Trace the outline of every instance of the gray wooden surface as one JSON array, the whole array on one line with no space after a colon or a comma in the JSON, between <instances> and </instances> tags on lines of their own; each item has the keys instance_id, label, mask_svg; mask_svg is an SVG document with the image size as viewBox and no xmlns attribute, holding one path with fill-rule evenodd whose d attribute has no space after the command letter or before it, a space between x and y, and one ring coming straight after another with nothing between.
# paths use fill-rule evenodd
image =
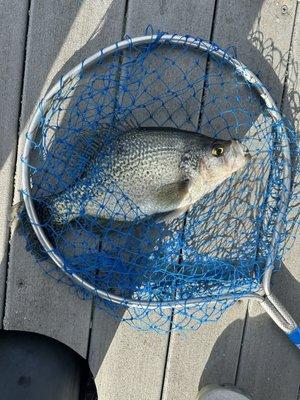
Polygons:
<instances>
[{"instance_id":1,"label":"gray wooden surface","mask_svg":"<svg viewBox=\"0 0 300 400\"><path fill-rule=\"evenodd\" d=\"M198 387L215 382L233 384L237 383L256 399L286 399L286 385L281 385L279 389L277 382L281 382L288 377L299 387L299 373L291 373L292 366L282 374L280 366L274 370L270 365L276 364L280 365L279 359L288 360L286 347L282 345L276 352L271 350L272 345L279 341L270 339L270 328L283 342L287 339L280 333L269 318L265 315L266 325L259 328L260 318L254 318L251 326L251 311L264 314L259 305L251 303L248 316L247 304L244 300L227 313L235 317L226 315L215 325L207 325L191 336L192 344L189 340L185 340L173 333L170 344L168 365L163 399L167 400L194 397ZM213 40L222 46L234 43L237 47L242 61L254 71L260 71L260 77L270 88L276 102L280 104L283 91L283 86L286 70L281 64L286 64L289 50L295 13L296 2L289 2L287 14L282 14L281 7L285 3L269 2L241 2L238 6L236 1L221 0L217 4L213 35ZM269 342L270 347L268 352L262 351L265 345L265 340ZM192 365L198 366L197 374L191 374ZM299 354L292 348L295 359L300 360ZM262 370L256 366L263 365ZM285 296L280 295L284 302ZM182 386L181 381L187 383ZM287 346L292 347L288 342Z\"/></svg>"},{"instance_id":2,"label":"gray wooden surface","mask_svg":"<svg viewBox=\"0 0 300 400\"><path fill-rule=\"evenodd\" d=\"M120 324L111 344L107 350L103 362L103 350L99 344L99 337L111 337L114 331L106 327L102 321L106 321L115 326L115 322L109 318L103 316L102 312L96 311L94 315L90 351L90 359L92 363L93 371L97 371L96 382L99 391L105 399L117 400L122 397L134 400L145 399L160 399L164 376L165 359L168 343L168 335L163 336L152 333L143 333L134 331L124 323ZM192 19L189 9L182 8L181 1L173 1L172 5L156 0L145 4L141 8L141 2L136 0L129 0L126 22L125 32L132 35L137 35L143 32L149 23L156 29L162 26L165 20L164 29L171 31L178 29L182 32L189 30L190 34L196 34L198 25L202 25L202 30L199 34L206 36L210 32L213 9L213 2L203 1L193 1L192 5L197 15L202 14L201 18ZM173 12L174 8L182 10L179 17ZM128 384L128 376L132 377L129 381L135 384ZM207 12L201 14L201 10ZM209 14L211 18L205 18ZM196 121L199 115L195 115ZM157 120L160 115L156 115ZM98 359L96 364L96 356Z\"/></svg>"},{"instance_id":3,"label":"gray wooden surface","mask_svg":"<svg viewBox=\"0 0 300 400\"><path fill-rule=\"evenodd\" d=\"M28 35L21 121L21 130L25 127L35 104L45 92L50 84L54 82L65 72L77 64L80 60L97 51L101 45L106 45L119 39L121 35L124 11L124 2L120 1L116 2L95 0L87 2L61 2L31 1L30 16ZM92 305L90 301L83 301L65 286L46 276L42 269L37 266L32 255L26 252L23 238L13 230L11 239L4 323L4 329L28 330L48 335L61 341L74 349L81 355L86 357L87 353ZM16 181L16 203L18 199L20 168L21 143L19 154ZM19 140L22 144L23 137ZM111 24L112 19L115 23Z\"/></svg>"},{"instance_id":4,"label":"gray wooden surface","mask_svg":"<svg viewBox=\"0 0 300 400\"><path fill-rule=\"evenodd\" d=\"M254 400L298 400L300 379L300 357L296 349L261 310L259 305L242 301L226 312L219 322L204 326L196 332L184 336L174 333L169 336L135 331L124 323L120 323L94 307L92 301L83 301L65 286L48 277L36 264L33 257L24 249L24 242L12 227L9 248L7 215L12 199L16 153L17 157L14 203L18 201L20 184L20 158L24 137L20 137L17 150L17 134L25 128L32 113L34 105L51 84L80 61L100 48L122 38L125 32L132 35L142 34L149 23L158 29L210 38L222 46L236 44L241 59L260 76L270 89L278 105L283 104L285 113L299 122L300 6L296 14L297 0L279 1L192 0L187 3L177 0L108 0L58 1L32 0L28 19L28 3L4 0L0 4L0 25L1 59L5 60L0 64L0 125L1 145L0 149L2 196L0 200L0 313L3 308L3 329L25 330L42 333L60 340L88 359L101 399L160 400L194 400L198 388L208 383L235 383L250 394ZM274 278L274 287L278 296L296 318L300 322L299 240L286 257L285 266Z\"/></svg>"},{"instance_id":5,"label":"gray wooden surface","mask_svg":"<svg viewBox=\"0 0 300 400\"><path fill-rule=\"evenodd\" d=\"M0 40L1 44L0 55L1 60L0 89L0 178L2 193L0 200L0 307L1 323L4 310L5 296L6 268L8 257L9 219L13 188L13 180L19 124L21 94L23 75L24 57L24 53L26 41L27 23L27 16L28 2L24 1L21 3L17 0L10 2L9 9L5 3L0 1Z\"/></svg>"},{"instance_id":6,"label":"gray wooden surface","mask_svg":"<svg viewBox=\"0 0 300 400\"><path fill-rule=\"evenodd\" d=\"M288 400L299 399L300 393L300 358L293 345L286 342L285 338L268 317L262 311L259 305L255 303L250 303L246 322L237 380L237 384L252 394L254 398L259 400L284 399ZM299 267L300 253L300 240L299 236L293 247L286 256L283 268L274 276L273 283L276 296L281 299L296 321L300 321L300 271ZM291 45L291 51L289 55L289 63L285 89L283 92L283 86L279 94L278 105L283 95L282 101L284 112L293 119L298 130L300 114L298 93L300 88L298 71L300 59L300 8L298 4L297 14L295 20L295 27ZM282 74L281 83L284 79L284 70Z\"/></svg>"}]
</instances>

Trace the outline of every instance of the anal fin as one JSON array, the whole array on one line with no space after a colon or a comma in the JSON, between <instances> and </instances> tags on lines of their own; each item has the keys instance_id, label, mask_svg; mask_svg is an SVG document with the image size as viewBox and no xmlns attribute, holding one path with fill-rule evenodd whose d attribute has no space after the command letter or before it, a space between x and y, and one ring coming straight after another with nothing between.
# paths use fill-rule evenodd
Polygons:
<instances>
[{"instance_id":1,"label":"anal fin","mask_svg":"<svg viewBox=\"0 0 300 400\"><path fill-rule=\"evenodd\" d=\"M156 222L159 223L171 223L173 220L178 218L184 214L189 211L190 205L183 207L173 210L169 212L158 214L156 214L155 219Z\"/></svg>"}]
</instances>

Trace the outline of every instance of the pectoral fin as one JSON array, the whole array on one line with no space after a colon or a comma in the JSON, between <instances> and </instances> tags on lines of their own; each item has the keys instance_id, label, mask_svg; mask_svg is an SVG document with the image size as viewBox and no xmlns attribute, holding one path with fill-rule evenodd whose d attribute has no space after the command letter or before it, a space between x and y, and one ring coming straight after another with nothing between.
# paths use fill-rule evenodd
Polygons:
<instances>
[{"instance_id":1,"label":"pectoral fin","mask_svg":"<svg viewBox=\"0 0 300 400\"><path fill-rule=\"evenodd\" d=\"M190 189L191 183L191 179L186 179L168 184L162 187L157 191L156 195L156 199L158 203L163 208L171 208L175 209L179 207L183 200L188 194Z\"/></svg>"},{"instance_id":2,"label":"pectoral fin","mask_svg":"<svg viewBox=\"0 0 300 400\"><path fill-rule=\"evenodd\" d=\"M101 124L98 130L94 131L86 131L81 133L77 135L75 142L73 145L73 150L78 154L86 158L87 163L91 160L97 157L103 146L108 140L112 140L116 137L120 135L120 131L116 128L108 124Z\"/></svg>"},{"instance_id":3,"label":"pectoral fin","mask_svg":"<svg viewBox=\"0 0 300 400\"><path fill-rule=\"evenodd\" d=\"M190 205L182 207L183 200L189 195L189 191L191 186L191 179L186 178L180 181L175 182L164 186L158 191L156 195L156 199L158 206L164 209L168 208L173 211L164 212L156 215L154 219L158 222L170 222L174 219L177 218L188 210L189 206Z\"/></svg>"}]
</instances>

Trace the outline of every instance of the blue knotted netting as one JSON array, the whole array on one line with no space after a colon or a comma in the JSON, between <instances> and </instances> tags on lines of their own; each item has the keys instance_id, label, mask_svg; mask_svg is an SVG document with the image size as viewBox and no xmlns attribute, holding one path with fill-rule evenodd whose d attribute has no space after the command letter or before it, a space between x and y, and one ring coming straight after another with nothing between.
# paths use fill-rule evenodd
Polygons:
<instances>
[{"instance_id":1,"label":"blue knotted netting","mask_svg":"<svg viewBox=\"0 0 300 400\"><path fill-rule=\"evenodd\" d=\"M289 238L293 237L299 218L298 196L299 192L299 157L298 138L293 126L283 119L274 122L265 103L258 94L256 85L245 81L239 72L227 63L232 56L228 50L222 58L216 56L217 45L211 43L205 51L170 41L160 43L161 34L150 43L137 45L131 42L127 49L118 49L108 57L100 57L94 65L86 68L83 61L81 73L64 82L47 107L40 105L42 116L35 137L31 139L31 157L26 162L29 168L31 188L23 191L23 196L31 196L38 216L40 225L53 247L53 251L63 260L64 270L69 273L75 273L94 288L124 299L120 305L102 298L94 291L89 292L67 277L60 271L29 229L30 224L23 214L21 219L28 250L32 252L48 274L71 286L84 297L93 296L99 307L141 329L168 331L172 329L197 329L203 322L217 320L225 310L243 296L259 290L268 255L276 246L276 261L281 261ZM137 206L102 169L101 162L95 162L107 142L113 143L119 132L129 121L140 127L174 127L218 138L240 140L250 151L252 158L245 168L234 174L215 190L198 201L189 212L167 223L143 216ZM51 199L59 195L63 200L61 206L71 214L74 207L80 208L80 216L70 222L64 217L58 224L57 209L51 209ZM283 216L285 227L275 243L271 242L276 229L276 222L282 212L279 206L281 191L288 191L289 205ZM87 216L87 204L93 199L95 185L102 188L105 195L95 206L101 211L105 210L105 218ZM94 169L83 190L75 190L66 195L68 188L77 186L92 162ZM291 154L291 162L284 155L281 135L288 138ZM292 182L290 187L285 186L284 174L286 163L290 163ZM178 308L164 307L165 301L172 305L183 300L183 305ZM116 217L123 209L128 216L123 222ZM184 304L195 298L202 300L192 306ZM126 307L131 300L140 306ZM199 38L183 37L198 43Z\"/></svg>"}]
</instances>

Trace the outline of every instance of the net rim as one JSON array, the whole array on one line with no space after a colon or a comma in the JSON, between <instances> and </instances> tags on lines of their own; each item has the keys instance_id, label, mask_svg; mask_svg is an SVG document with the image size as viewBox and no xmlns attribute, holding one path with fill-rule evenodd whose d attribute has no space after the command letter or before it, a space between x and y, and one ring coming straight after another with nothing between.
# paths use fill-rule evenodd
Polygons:
<instances>
[{"instance_id":1,"label":"net rim","mask_svg":"<svg viewBox=\"0 0 300 400\"><path fill-rule=\"evenodd\" d=\"M248 69L245 65L214 44L204 40L187 36L165 34L159 35L155 34L129 38L102 49L80 63L63 76L37 105L28 128L24 133L26 138L22 158L22 190L25 207L34 231L43 248L61 271L80 286L92 294L96 294L103 299L119 304L135 307L152 309L161 308L179 308L186 307L209 301L211 301L200 297L184 300L152 301L138 300L116 295L95 287L83 279L77 274L65 270L62 258L55 252L40 223L31 196L29 166L28 162L34 136L40 121L52 98L63 86L67 81L79 75L84 69L102 59L116 52L129 48L133 45L149 44L154 42L175 44L198 49L221 58L227 63L237 70L244 80L253 86L264 102L271 117L279 134L286 133L281 115L275 103L267 89L253 72ZM273 269L276 252L276 244L284 226L284 218L288 205L289 191L282 191L280 201L280 211L271 245L271 250L266 263L266 268L263 279L263 286L265 291L269 291L270 280ZM291 188L291 164L286 162L284 174L284 184L287 188ZM287 137L283 135L282 147L285 158L290 162L290 149ZM214 298L220 301L236 298L237 294L232 293ZM253 293L246 295L239 295L243 297L261 299L260 295Z\"/></svg>"}]
</instances>

